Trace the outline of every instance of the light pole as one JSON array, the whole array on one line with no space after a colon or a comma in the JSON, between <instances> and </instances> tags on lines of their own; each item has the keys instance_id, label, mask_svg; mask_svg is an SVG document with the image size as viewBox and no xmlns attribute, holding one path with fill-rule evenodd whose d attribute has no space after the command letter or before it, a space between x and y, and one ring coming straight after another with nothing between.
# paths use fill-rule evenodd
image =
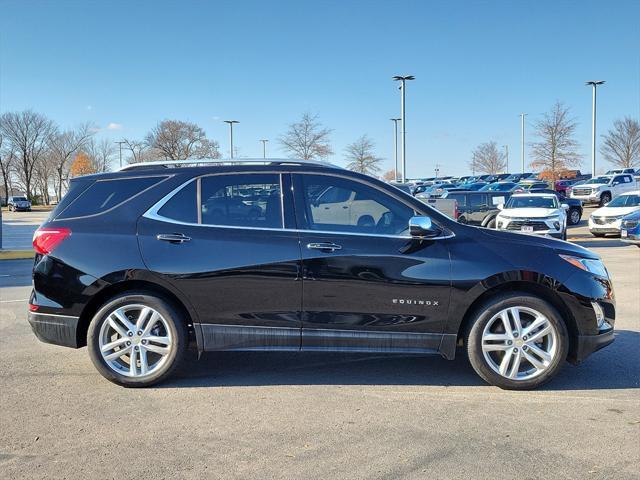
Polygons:
<instances>
[{"instance_id":1,"label":"light pole","mask_svg":"<svg viewBox=\"0 0 640 480\"><path fill-rule=\"evenodd\" d=\"M597 81L587 81L585 85L592 85L592 146L591 150L592 162L592 178L596 176L596 96L597 86L601 85L605 83L602 79Z\"/></svg>"},{"instance_id":2,"label":"light pole","mask_svg":"<svg viewBox=\"0 0 640 480\"><path fill-rule=\"evenodd\" d=\"M522 169L521 173L525 173L525 119L526 113L522 113L520 114L521 120L521 169Z\"/></svg>"},{"instance_id":3,"label":"light pole","mask_svg":"<svg viewBox=\"0 0 640 480\"><path fill-rule=\"evenodd\" d=\"M398 121L402 120L399 118L391 118L390 120L394 122L394 158L395 166L394 175L394 179L397 183L398 179L398 150L397 146L398 140L398 132L397 127Z\"/></svg>"},{"instance_id":4,"label":"light pole","mask_svg":"<svg viewBox=\"0 0 640 480\"><path fill-rule=\"evenodd\" d=\"M402 123L401 138L401 146L402 168L401 182L404 183L406 182L406 126L405 103L405 91L406 81L415 79L415 77L411 75L407 75L405 76L394 76L392 80L401 82L400 91L401 89L401 119Z\"/></svg>"},{"instance_id":5,"label":"light pole","mask_svg":"<svg viewBox=\"0 0 640 480\"><path fill-rule=\"evenodd\" d=\"M232 159L234 158L233 141L233 124L235 124L239 123L239 121L233 120L226 120L223 122L229 124L230 130L230 158Z\"/></svg>"},{"instance_id":6,"label":"light pole","mask_svg":"<svg viewBox=\"0 0 640 480\"><path fill-rule=\"evenodd\" d=\"M509 154L508 145L504 145L506 160L506 172L504 173L508 173L509 171Z\"/></svg>"},{"instance_id":7,"label":"light pole","mask_svg":"<svg viewBox=\"0 0 640 480\"><path fill-rule=\"evenodd\" d=\"M266 143L270 140L266 139L261 139L260 142L262 142L263 152L263 158L267 159L266 158Z\"/></svg>"},{"instance_id":8,"label":"light pole","mask_svg":"<svg viewBox=\"0 0 640 480\"><path fill-rule=\"evenodd\" d=\"M435 169L435 179L437 180L439 175L440 169L440 165L438 164L436 164Z\"/></svg>"},{"instance_id":9,"label":"light pole","mask_svg":"<svg viewBox=\"0 0 640 480\"><path fill-rule=\"evenodd\" d=\"M120 168L122 168L122 144L126 144L128 142L122 141L118 141L113 143L119 144L119 160Z\"/></svg>"}]
</instances>

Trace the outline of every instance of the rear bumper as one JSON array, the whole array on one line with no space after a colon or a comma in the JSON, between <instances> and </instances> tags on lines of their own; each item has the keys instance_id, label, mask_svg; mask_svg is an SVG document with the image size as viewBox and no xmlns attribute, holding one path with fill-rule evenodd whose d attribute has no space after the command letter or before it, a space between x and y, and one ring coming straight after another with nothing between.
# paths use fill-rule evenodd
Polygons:
<instances>
[{"instance_id":1,"label":"rear bumper","mask_svg":"<svg viewBox=\"0 0 640 480\"><path fill-rule=\"evenodd\" d=\"M33 312L29 312L28 316L28 320L33 331L37 338L42 342L74 348L79 348L77 337L78 317Z\"/></svg>"}]
</instances>

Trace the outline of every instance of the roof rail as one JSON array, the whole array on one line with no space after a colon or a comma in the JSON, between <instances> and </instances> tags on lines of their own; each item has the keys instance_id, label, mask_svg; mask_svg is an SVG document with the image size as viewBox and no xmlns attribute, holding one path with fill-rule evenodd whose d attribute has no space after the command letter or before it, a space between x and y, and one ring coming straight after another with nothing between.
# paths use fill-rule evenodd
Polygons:
<instances>
[{"instance_id":1,"label":"roof rail","mask_svg":"<svg viewBox=\"0 0 640 480\"><path fill-rule=\"evenodd\" d=\"M208 165L217 166L248 165L303 165L341 169L341 167L326 162L310 160L286 159L242 159L195 159L171 161L161 161L141 162L133 163L122 167L117 171L125 171L142 168L157 167L163 167L168 168L172 167Z\"/></svg>"}]
</instances>

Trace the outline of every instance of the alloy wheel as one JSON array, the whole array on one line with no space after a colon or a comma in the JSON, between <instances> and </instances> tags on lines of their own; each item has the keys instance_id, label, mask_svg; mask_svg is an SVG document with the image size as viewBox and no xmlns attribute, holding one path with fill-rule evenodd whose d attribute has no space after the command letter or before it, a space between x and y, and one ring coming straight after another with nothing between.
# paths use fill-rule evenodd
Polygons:
<instances>
[{"instance_id":1,"label":"alloy wheel","mask_svg":"<svg viewBox=\"0 0 640 480\"><path fill-rule=\"evenodd\" d=\"M148 306L140 304L133 304L120 307L111 312L101 326L98 340L100 353L107 366L117 373L129 377L139 378L151 375L163 367L167 360L175 344L168 322L159 312Z\"/></svg>"},{"instance_id":2,"label":"alloy wheel","mask_svg":"<svg viewBox=\"0 0 640 480\"><path fill-rule=\"evenodd\" d=\"M482 334L482 350L485 360L492 370L505 378L517 381L529 380L542 374L552 365L558 350L559 343L557 330L551 322L541 313L531 308L518 306L507 308L499 312L491 318L485 327Z\"/></svg>"},{"instance_id":3,"label":"alloy wheel","mask_svg":"<svg viewBox=\"0 0 640 480\"><path fill-rule=\"evenodd\" d=\"M577 210L572 210L570 214L570 218L571 222L572 225L576 225L579 223L580 219L580 212Z\"/></svg>"}]
</instances>

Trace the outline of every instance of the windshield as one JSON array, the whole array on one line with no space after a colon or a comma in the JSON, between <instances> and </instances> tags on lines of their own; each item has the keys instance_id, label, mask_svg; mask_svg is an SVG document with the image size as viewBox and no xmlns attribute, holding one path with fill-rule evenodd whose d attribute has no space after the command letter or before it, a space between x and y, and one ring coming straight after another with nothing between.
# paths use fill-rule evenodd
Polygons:
<instances>
[{"instance_id":1,"label":"windshield","mask_svg":"<svg viewBox=\"0 0 640 480\"><path fill-rule=\"evenodd\" d=\"M608 177L595 177L584 182L584 184L605 184L609 183L610 178Z\"/></svg>"},{"instance_id":2,"label":"windshield","mask_svg":"<svg viewBox=\"0 0 640 480\"><path fill-rule=\"evenodd\" d=\"M640 195L621 195L613 200L607 204L607 207L631 207L640 206Z\"/></svg>"},{"instance_id":3,"label":"windshield","mask_svg":"<svg viewBox=\"0 0 640 480\"><path fill-rule=\"evenodd\" d=\"M484 191L509 191L513 189L513 187L517 184L513 183L496 183L494 184L486 185L479 190Z\"/></svg>"},{"instance_id":4,"label":"windshield","mask_svg":"<svg viewBox=\"0 0 640 480\"><path fill-rule=\"evenodd\" d=\"M539 196L515 196L510 198L505 207L506 209L523 208L557 208L557 201L555 197Z\"/></svg>"},{"instance_id":5,"label":"windshield","mask_svg":"<svg viewBox=\"0 0 640 480\"><path fill-rule=\"evenodd\" d=\"M26 201L28 200L24 197L13 197L13 200L16 201Z\"/></svg>"}]
</instances>

